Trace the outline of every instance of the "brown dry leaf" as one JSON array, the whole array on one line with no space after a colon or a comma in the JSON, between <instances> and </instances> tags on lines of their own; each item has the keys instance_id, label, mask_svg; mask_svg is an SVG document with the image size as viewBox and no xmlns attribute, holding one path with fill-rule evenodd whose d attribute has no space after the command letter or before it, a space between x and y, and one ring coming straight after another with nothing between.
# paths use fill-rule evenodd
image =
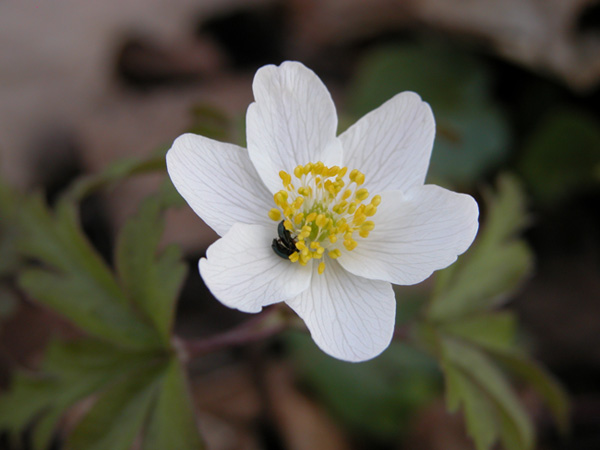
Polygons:
<instances>
[{"instance_id":1,"label":"brown dry leaf","mask_svg":"<svg viewBox=\"0 0 600 450\"><path fill-rule=\"evenodd\" d=\"M421 412L416 418L411 433L407 438L405 448L409 450L474 450L475 447L465 433L465 424L461 414L449 414L446 409L444 401L440 399L432 404Z\"/></svg>"},{"instance_id":2,"label":"brown dry leaf","mask_svg":"<svg viewBox=\"0 0 600 450\"><path fill-rule=\"evenodd\" d=\"M198 421L200 430L208 448L212 450L258 450L260 446L256 430L257 419L261 411L261 401L257 389L247 368L241 365L229 365L204 375L191 377L192 391L198 413Z\"/></svg>"},{"instance_id":3,"label":"brown dry leaf","mask_svg":"<svg viewBox=\"0 0 600 450\"><path fill-rule=\"evenodd\" d=\"M316 50L325 46L337 45L402 29L426 28L441 30L456 35L469 37L488 46L500 55L533 69L552 72L561 78L574 89L592 89L600 80L600 33L583 33L578 30L578 22L586 8L598 3L594 0L468 0L459 2L446 0L374 0L366 3L362 0L331 0L315 1L293 0L296 36L293 40L301 48Z\"/></svg>"},{"instance_id":4,"label":"brown dry leaf","mask_svg":"<svg viewBox=\"0 0 600 450\"><path fill-rule=\"evenodd\" d=\"M267 384L269 391L269 396L276 421L286 444L286 449L293 450L347 450L351 448L350 444L340 429L318 404L309 399L297 390L294 384L293 372L284 365L273 365L267 372Z\"/></svg>"}]
</instances>

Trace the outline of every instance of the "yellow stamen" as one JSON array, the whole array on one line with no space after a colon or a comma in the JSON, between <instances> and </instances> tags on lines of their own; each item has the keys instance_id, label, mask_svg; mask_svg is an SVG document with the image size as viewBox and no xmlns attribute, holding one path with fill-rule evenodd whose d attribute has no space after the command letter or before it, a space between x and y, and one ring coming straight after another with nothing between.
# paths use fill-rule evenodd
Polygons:
<instances>
[{"instance_id":1,"label":"yellow stamen","mask_svg":"<svg viewBox=\"0 0 600 450\"><path fill-rule=\"evenodd\" d=\"M362 188L357 191L356 192L356 198L361 201L365 200L368 196L369 194L367 189L363 188Z\"/></svg>"},{"instance_id":2,"label":"yellow stamen","mask_svg":"<svg viewBox=\"0 0 600 450\"><path fill-rule=\"evenodd\" d=\"M281 213L279 209L273 208L269 211L268 216L269 218L275 221L280 221L281 219Z\"/></svg>"},{"instance_id":3,"label":"yellow stamen","mask_svg":"<svg viewBox=\"0 0 600 450\"><path fill-rule=\"evenodd\" d=\"M375 205L371 204L370 204L365 207L364 213L367 217L371 217L372 216L377 212L377 208Z\"/></svg>"},{"instance_id":4,"label":"yellow stamen","mask_svg":"<svg viewBox=\"0 0 600 450\"><path fill-rule=\"evenodd\" d=\"M352 239L348 240L345 240L343 243L344 246L348 251L352 251L358 245L356 241Z\"/></svg>"},{"instance_id":5,"label":"yellow stamen","mask_svg":"<svg viewBox=\"0 0 600 450\"><path fill-rule=\"evenodd\" d=\"M336 259L341 256L341 252L339 249L335 249L328 252L328 256L333 259Z\"/></svg>"},{"instance_id":6,"label":"yellow stamen","mask_svg":"<svg viewBox=\"0 0 600 450\"><path fill-rule=\"evenodd\" d=\"M281 178L284 185L285 186L290 184L291 182L291 176L286 172L282 170L282 171L279 172L280 179Z\"/></svg>"},{"instance_id":7,"label":"yellow stamen","mask_svg":"<svg viewBox=\"0 0 600 450\"><path fill-rule=\"evenodd\" d=\"M321 262L318 267L318 272L319 274L323 274L323 273L325 269L325 263L323 262Z\"/></svg>"},{"instance_id":8,"label":"yellow stamen","mask_svg":"<svg viewBox=\"0 0 600 450\"><path fill-rule=\"evenodd\" d=\"M373 196L369 203L365 203L370 196L368 189L360 187L365 183L365 175L357 169L350 170L346 167L326 166L321 160L296 166L290 173L283 170L278 173L284 188L273 195L276 207L269 210L268 217L275 221L284 220L283 225L290 234L296 248L288 258L291 262L306 265L311 259L320 260L317 268L319 273L324 273L326 262L323 257L335 259L340 257L343 251L352 251L358 244L356 234L364 240L375 227L374 221L366 220L377 213L377 208L381 201L381 196L377 195ZM338 248L332 249L340 239L344 245ZM368 245L367 241L361 241L361 245Z\"/></svg>"}]
</instances>

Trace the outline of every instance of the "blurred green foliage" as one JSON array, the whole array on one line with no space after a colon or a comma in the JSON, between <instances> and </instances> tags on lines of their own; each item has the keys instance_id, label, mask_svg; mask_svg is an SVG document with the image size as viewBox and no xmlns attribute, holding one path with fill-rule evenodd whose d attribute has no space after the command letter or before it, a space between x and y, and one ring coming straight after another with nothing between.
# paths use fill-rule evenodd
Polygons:
<instances>
[{"instance_id":1,"label":"blurred green foliage","mask_svg":"<svg viewBox=\"0 0 600 450\"><path fill-rule=\"evenodd\" d=\"M518 168L534 198L540 205L547 206L559 202L574 193L596 186L600 186L600 122L594 117L581 111L572 109L557 109L548 114L526 140L518 162Z\"/></svg>"},{"instance_id":2,"label":"blurred green foliage","mask_svg":"<svg viewBox=\"0 0 600 450\"><path fill-rule=\"evenodd\" d=\"M482 61L442 44L405 44L383 47L371 52L362 60L350 89L349 111L354 121L402 91L414 91L430 104L436 119L437 133L428 176L428 182L470 184L480 180L483 174L497 166L508 157L510 130L502 111L490 96L490 75Z\"/></svg>"},{"instance_id":3,"label":"blurred green foliage","mask_svg":"<svg viewBox=\"0 0 600 450\"><path fill-rule=\"evenodd\" d=\"M297 371L304 381L326 406L355 433L372 436L382 440L391 440L400 438L410 429L411 419L419 408L437 398L441 392L441 381L435 360L411 346L394 344L381 355L374 359L360 364L353 364L334 359L321 352L306 334L295 333L289 335L287 340Z\"/></svg>"},{"instance_id":4,"label":"blurred green foliage","mask_svg":"<svg viewBox=\"0 0 600 450\"><path fill-rule=\"evenodd\" d=\"M445 381L447 406L451 412L463 409L469 433L479 450L490 450L499 440L506 450L525 450L534 448L534 431L532 422L512 387L511 373L530 385L547 403L561 429L566 430L568 422L568 399L561 387L549 374L527 356L518 341L516 317L509 311L498 308L532 271L533 259L532 252L519 235L528 221L523 191L516 177L505 175L499 178L496 192L485 191L485 221L474 244L455 264L437 273L433 293L420 292L407 296L398 288L399 327L410 329L408 344L394 344L375 360L358 365L336 361L322 354L306 336L294 335L288 341L293 358L304 383L345 423L357 432L388 440L396 438L405 431L410 418L440 393L440 367Z\"/></svg>"},{"instance_id":5,"label":"blurred green foliage","mask_svg":"<svg viewBox=\"0 0 600 450\"><path fill-rule=\"evenodd\" d=\"M446 398L449 411L456 411L462 406L465 415L468 431L479 450L491 449L498 440L506 450L532 449L534 445L534 431L533 426L516 393L512 390L504 368L526 381L545 399L561 429L567 429L569 408L567 396L555 380L528 357L518 342L516 320L511 312L497 309L531 271L533 258L529 248L519 235L528 220L522 188L514 177L505 175L499 178L496 193L486 192L486 220L474 244L455 264L438 273L434 293L427 307L425 320L418 326L424 347L440 361L446 384Z\"/></svg>"},{"instance_id":6,"label":"blurred green foliage","mask_svg":"<svg viewBox=\"0 0 600 450\"><path fill-rule=\"evenodd\" d=\"M75 200L97 188L139 171L156 170L153 161L130 161L109 168L105 173L82 181L57 202L53 210L49 209L39 195L10 194L20 206L14 219L19 229L18 248L22 255L35 263L24 267L19 276L19 284L28 295L70 320L90 336L73 341L54 341L47 349L39 373L20 372L15 376L11 390L0 399L0 428L9 430L13 441L18 441L23 430L33 424L32 443L34 450L47 448L59 421L70 407L84 399L94 397L93 405L66 439L65 448L76 450L100 449L127 450L140 435L145 450L164 448L193 449L202 448L182 367L171 341L175 302L186 272L179 249L172 245L161 250L159 245L163 227L162 213L165 209L181 202L169 181L156 195L143 202L138 212L123 228L118 238L115 253L116 270L112 271L95 251L80 228Z\"/></svg>"}]
</instances>

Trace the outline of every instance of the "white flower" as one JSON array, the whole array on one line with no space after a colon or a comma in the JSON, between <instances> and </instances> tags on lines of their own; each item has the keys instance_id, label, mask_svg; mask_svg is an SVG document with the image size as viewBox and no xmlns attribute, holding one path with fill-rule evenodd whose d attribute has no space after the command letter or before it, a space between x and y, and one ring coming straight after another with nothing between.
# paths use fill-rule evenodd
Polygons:
<instances>
[{"instance_id":1,"label":"white flower","mask_svg":"<svg viewBox=\"0 0 600 450\"><path fill-rule=\"evenodd\" d=\"M424 183L436 129L430 106L410 91L398 94L336 137L337 117L331 96L317 75L298 62L285 62L279 66L268 65L258 70L253 83L255 102L249 106L246 119L248 149L190 134L179 137L167 154L168 172L175 186L195 212L221 236L199 262L200 273L212 293L226 306L255 314L269 304L285 301L305 322L315 342L325 352L344 361L363 361L379 355L391 342L395 319L395 297L390 283L408 285L421 282L437 270L448 266L471 245L478 228L478 206L472 197Z\"/></svg>"}]
</instances>

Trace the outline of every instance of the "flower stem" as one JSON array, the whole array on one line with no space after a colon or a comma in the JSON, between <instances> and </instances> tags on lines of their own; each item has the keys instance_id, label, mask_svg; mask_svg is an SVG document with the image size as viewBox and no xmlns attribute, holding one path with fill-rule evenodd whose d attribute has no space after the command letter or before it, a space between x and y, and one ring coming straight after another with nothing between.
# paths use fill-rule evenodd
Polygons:
<instances>
[{"instance_id":1,"label":"flower stem","mask_svg":"<svg viewBox=\"0 0 600 450\"><path fill-rule=\"evenodd\" d=\"M206 354L263 340L280 333L288 327L288 322L278 307L272 306L257 316L226 332L205 338L184 340L178 338L175 344L183 354L184 360L188 361Z\"/></svg>"},{"instance_id":2,"label":"flower stem","mask_svg":"<svg viewBox=\"0 0 600 450\"><path fill-rule=\"evenodd\" d=\"M200 339L190 339L174 338L174 345L181 357L186 362L204 355L222 350L245 345L263 340L276 335L289 328L300 328L298 321L293 320L280 305L275 305L265 309L262 313L226 332ZM393 341L407 341L410 337L410 326L405 324L398 327L394 330Z\"/></svg>"}]
</instances>

